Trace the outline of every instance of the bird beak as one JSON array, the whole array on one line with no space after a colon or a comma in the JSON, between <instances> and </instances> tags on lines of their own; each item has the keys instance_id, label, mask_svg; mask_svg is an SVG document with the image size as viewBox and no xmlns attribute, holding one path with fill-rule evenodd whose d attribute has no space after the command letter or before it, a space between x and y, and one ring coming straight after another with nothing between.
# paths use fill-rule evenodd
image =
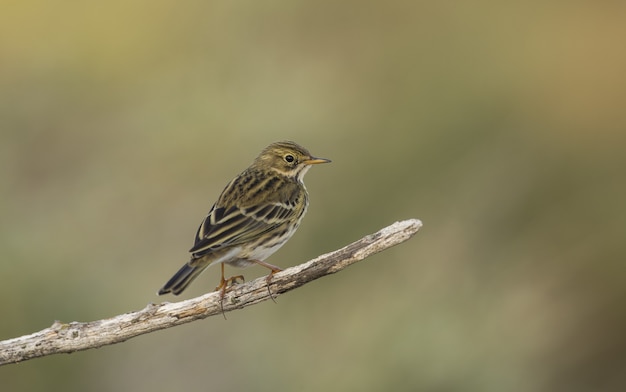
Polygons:
<instances>
[{"instance_id":1,"label":"bird beak","mask_svg":"<svg viewBox=\"0 0 626 392\"><path fill-rule=\"evenodd\" d=\"M309 165L326 163L330 163L331 161L331 160L323 158L310 157L309 159L302 161L302 163Z\"/></svg>"}]
</instances>

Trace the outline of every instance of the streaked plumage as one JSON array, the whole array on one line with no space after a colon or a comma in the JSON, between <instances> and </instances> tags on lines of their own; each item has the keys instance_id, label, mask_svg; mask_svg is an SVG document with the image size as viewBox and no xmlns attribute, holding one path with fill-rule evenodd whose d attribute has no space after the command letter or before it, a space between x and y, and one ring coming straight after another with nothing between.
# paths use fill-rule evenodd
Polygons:
<instances>
[{"instance_id":1,"label":"streaked plumage","mask_svg":"<svg viewBox=\"0 0 626 392\"><path fill-rule=\"evenodd\" d=\"M304 148L292 142L276 142L265 148L249 167L229 183L223 191L198 229L191 250L191 259L159 290L158 295L172 293L178 296L207 266L222 263L222 276L217 290L221 290L223 294L230 279L224 279L224 263L237 267L245 267L255 264L260 264L272 270L268 278L280 269L264 261L284 244L296 231L308 207L308 195L303 182L303 176L313 164L331 162L326 159L315 158Z\"/></svg>"}]
</instances>

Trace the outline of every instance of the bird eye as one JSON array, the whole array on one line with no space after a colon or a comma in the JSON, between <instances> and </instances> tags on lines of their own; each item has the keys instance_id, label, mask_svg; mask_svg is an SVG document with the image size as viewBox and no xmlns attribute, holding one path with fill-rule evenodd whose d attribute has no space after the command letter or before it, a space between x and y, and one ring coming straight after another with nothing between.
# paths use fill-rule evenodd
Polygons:
<instances>
[{"instance_id":1,"label":"bird eye","mask_svg":"<svg viewBox=\"0 0 626 392\"><path fill-rule=\"evenodd\" d=\"M293 155L289 154L284 157L284 158L286 162L290 163L294 162L295 159Z\"/></svg>"}]
</instances>

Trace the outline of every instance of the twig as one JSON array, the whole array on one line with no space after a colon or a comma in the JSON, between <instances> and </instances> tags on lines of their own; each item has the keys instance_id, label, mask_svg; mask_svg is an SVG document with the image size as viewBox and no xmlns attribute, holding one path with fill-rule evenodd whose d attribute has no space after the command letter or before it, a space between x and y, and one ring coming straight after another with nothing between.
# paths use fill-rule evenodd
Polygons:
<instances>
[{"instance_id":1,"label":"twig","mask_svg":"<svg viewBox=\"0 0 626 392\"><path fill-rule=\"evenodd\" d=\"M136 336L205 318L221 313L219 293L213 292L195 298L173 303L150 304L141 310L91 322L76 322L64 323L57 321L50 327L35 333L11 339L0 341L0 365L8 364L58 353L70 353L122 342ZM274 275L270 285L271 292L275 296L285 293L323 276L337 272L362 259L405 241L414 235L423 224L415 218L395 223L333 252L325 254L307 262L284 270ZM270 299L265 278L262 277L247 283L234 285L226 294L223 300L223 310L226 312L243 308Z\"/></svg>"}]
</instances>

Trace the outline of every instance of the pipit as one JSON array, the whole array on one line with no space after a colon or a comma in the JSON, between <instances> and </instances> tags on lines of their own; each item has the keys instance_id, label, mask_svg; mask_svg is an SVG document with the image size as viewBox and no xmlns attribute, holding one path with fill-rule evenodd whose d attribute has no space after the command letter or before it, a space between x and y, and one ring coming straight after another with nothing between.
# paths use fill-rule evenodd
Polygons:
<instances>
[{"instance_id":1,"label":"pipit","mask_svg":"<svg viewBox=\"0 0 626 392\"><path fill-rule=\"evenodd\" d=\"M293 142L285 141L274 143L265 148L249 167L231 181L225 188L198 229L193 246L190 250L191 258L158 292L159 296L170 292L177 295L184 291L194 279L209 266L221 264L221 279L215 290L220 292L220 304L228 287L239 279L244 280L242 275L224 279L224 264L242 268L256 264L266 267L272 272L266 278L268 289L273 275L282 269L264 261L269 257L290 239L295 232L308 208L309 200L307 191L303 182L303 177L312 165L331 162L327 159L313 157L306 149Z\"/></svg>"}]
</instances>

